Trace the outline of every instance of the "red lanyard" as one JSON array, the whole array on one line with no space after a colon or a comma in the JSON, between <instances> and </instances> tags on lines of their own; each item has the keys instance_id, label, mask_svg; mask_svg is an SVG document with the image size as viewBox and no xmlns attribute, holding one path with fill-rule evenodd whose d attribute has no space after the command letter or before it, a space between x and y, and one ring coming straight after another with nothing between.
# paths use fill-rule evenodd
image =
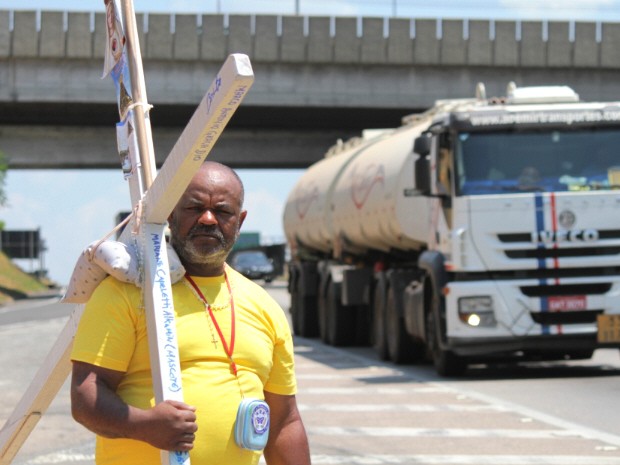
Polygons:
<instances>
[{"instance_id":1,"label":"red lanyard","mask_svg":"<svg viewBox=\"0 0 620 465\"><path fill-rule=\"evenodd\" d=\"M225 281L229 292L231 309L231 327L230 348L228 345L214 315L210 305L199 288L191 277L187 274L184 276L196 292L198 296L203 302L216 329L226 353L230 361L232 371L235 376L237 376L237 368L232 356L234 350L235 338L235 321L234 300L230 284L226 273L224 273Z\"/></svg>"}]
</instances>

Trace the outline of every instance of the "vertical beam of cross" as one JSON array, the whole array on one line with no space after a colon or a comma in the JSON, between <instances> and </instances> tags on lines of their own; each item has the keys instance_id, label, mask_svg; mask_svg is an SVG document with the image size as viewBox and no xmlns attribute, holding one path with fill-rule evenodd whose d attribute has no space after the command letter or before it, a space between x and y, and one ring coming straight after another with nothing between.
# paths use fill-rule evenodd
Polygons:
<instances>
[{"instance_id":1,"label":"vertical beam of cross","mask_svg":"<svg viewBox=\"0 0 620 465\"><path fill-rule=\"evenodd\" d=\"M183 134L166 160L160 174L152 181L153 176L150 172L155 165L155 159L147 107L145 84L132 0L122 0L127 48L127 59L131 81L131 97L134 102L130 113L133 119L142 170L140 177L147 193L142 197L142 208L133 210L142 212L141 218L133 218L138 224L139 235L137 242L142 250L144 279L143 290L153 385L156 403L168 400L183 401L178 341L176 333L174 306L166 247L165 228L168 217L192 178L210 151L213 145L253 82L253 74L246 56L234 55L227 61L199 106ZM189 453L162 451L162 465L189 464ZM211 120L206 125L203 115Z\"/></svg>"},{"instance_id":2,"label":"vertical beam of cross","mask_svg":"<svg viewBox=\"0 0 620 465\"><path fill-rule=\"evenodd\" d=\"M128 179L134 214L130 224L126 228L120 240L139 248L139 255L143 263L144 282L142 283L149 336L149 346L156 403L169 399L182 400L181 375L175 327L171 285L164 233L167 218L192 178L208 155L230 119L252 85L254 77L248 57L241 54L229 55L191 119L167 158L158 175L154 177L155 161L141 59L132 0L122 0L125 17L130 19L126 37L131 55L127 60L130 65L131 82L119 94L119 109L123 120L117 127L120 152L133 152L127 158L132 166L123 168ZM62 332L22 398L0 431L0 465L9 465L58 392L71 370L69 355L83 306L79 305L75 309ZM161 451L163 465L189 464L188 454ZM120 98L127 97L126 90L132 104L123 109Z\"/></svg>"}]
</instances>

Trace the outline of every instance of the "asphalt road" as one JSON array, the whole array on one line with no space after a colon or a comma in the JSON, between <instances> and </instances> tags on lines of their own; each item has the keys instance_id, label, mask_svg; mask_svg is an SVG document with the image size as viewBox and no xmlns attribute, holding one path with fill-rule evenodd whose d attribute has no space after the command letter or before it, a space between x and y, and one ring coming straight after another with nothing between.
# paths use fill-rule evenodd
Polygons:
<instances>
[{"instance_id":1,"label":"asphalt road","mask_svg":"<svg viewBox=\"0 0 620 465\"><path fill-rule=\"evenodd\" d=\"M620 465L620 354L615 350L597 351L591 361L472 368L464 378L438 378L430 366L398 366L380 361L369 348L331 348L314 339L296 338L296 359L299 387L298 400L309 436L314 464L362 464L583 465ZM64 325L72 306L41 300L0 309L0 387L3 393L0 403L0 425L8 417ZM20 465L49 464L93 465L94 436L71 420L69 413L68 383L65 384L13 462ZM288 309L288 297L284 285L277 283L266 287L284 308Z\"/></svg>"}]
</instances>

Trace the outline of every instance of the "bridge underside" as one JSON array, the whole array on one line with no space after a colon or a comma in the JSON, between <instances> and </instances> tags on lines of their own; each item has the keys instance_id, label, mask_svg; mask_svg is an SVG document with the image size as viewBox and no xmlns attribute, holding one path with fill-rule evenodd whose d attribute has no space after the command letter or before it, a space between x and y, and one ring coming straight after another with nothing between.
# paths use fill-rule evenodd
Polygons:
<instances>
[{"instance_id":1,"label":"bridge underside","mask_svg":"<svg viewBox=\"0 0 620 465\"><path fill-rule=\"evenodd\" d=\"M366 128L398 127L403 116L431 107L436 99L473 97L477 82L485 83L488 96L503 96L510 80L519 86L564 84L573 87L585 101L618 101L618 71L620 67L620 24L568 23L564 22L464 21L458 20L362 18L361 25L357 18L231 15L226 19L221 15L148 15L138 20L148 99L155 106L151 114L157 163L161 165L229 53L245 53L250 56L256 81L215 148L212 158L240 168L304 168L318 160L337 139L346 139ZM101 79L106 15L102 12L41 12L38 21L36 11L12 12L0 10L0 149L7 156L10 168L118 168L114 127L118 117L111 79Z\"/></svg>"},{"instance_id":2,"label":"bridge underside","mask_svg":"<svg viewBox=\"0 0 620 465\"><path fill-rule=\"evenodd\" d=\"M223 162L235 168L304 168L319 160L328 148L340 138L345 140L360 133L361 128L398 126L405 111L397 109L285 108L242 106L236 113L210 155L210 159ZM117 116L115 105L107 104L13 103L2 102L0 106L0 150L4 152L12 169L115 169L119 167L114 126ZM161 166L194 111L189 105L158 105L150 112L157 165Z\"/></svg>"}]
</instances>

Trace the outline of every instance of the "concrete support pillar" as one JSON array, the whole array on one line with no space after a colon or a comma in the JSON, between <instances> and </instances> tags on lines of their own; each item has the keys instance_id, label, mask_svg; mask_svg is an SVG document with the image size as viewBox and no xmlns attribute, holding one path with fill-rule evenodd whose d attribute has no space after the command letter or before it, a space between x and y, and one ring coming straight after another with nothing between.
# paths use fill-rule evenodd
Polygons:
<instances>
[{"instance_id":1,"label":"concrete support pillar","mask_svg":"<svg viewBox=\"0 0 620 465\"><path fill-rule=\"evenodd\" d=\"M333 57L333 41L330 32L330 18L326 17L309 17L308 57L307 58L310 63L318 63L331 62Z\"/></svg>"},{"instance_id":2,"label":"concrete support pillar","mask_svg":"<svg viewBox=\"0 0 620 465\"><path fill-rule=\"evenodd\" d=\"M360 59L359 51L360 43L357 33L357 18L349 18L337 17L335 21L334 54L334 61L340 63L349 64L354 63L358 63Z\"/></svg>"},{"instance_id":3,"label":"concrete support pillar","mask_svg":"<svg viewBox=\"0 0 620 465\"><path fill-rule=\"evenodd\" d=\"M168 60L172 59L173 55L172 51L173 39L170 29L170 15L158 14L149 14L148 19L148 32L146 36L146 52L142 51L142 56L151 59L160 60L164 59Z\"/></svg>"},{"instance_id":4,"label":"concrete support pillar","mask_svg":"<svg viewBox=\"0 0 620 465\"><path fill-rule=\"evenodd\" d=\"M252 56L256 61L267 62L276 62L279 58L279 38L277 32L277 24L278 20L277 16L265 16L261 15L256 17L254 44L254 48Z\"/></svg>"},{"instance_id":5,"label":"concrete support pillar","mask_svg":"<svg viewBox=\"0 0 620 465\"><path fill-rule=\"evenodd\" d=\"M63 13L56 11L43 11L41 14L40 37L40 56L47 58L59 58L65 56L65 43L66 39L63 24Z\"/></svg>"},{"instance_id":6,"label":"concrete support pillar","mask_svg":"<svg viewBox=\"0 0 620 465\"><path fill-rule=\"evenodd\" d=\"M596 39L596 23L576 22L575 25L575 31L574 54L573 63L575 67L585 68L592 67L598 67L600 64L600 45Z\"/></svg>"},{"instance_id":7,"label":"concrete support pillar","mask_svg":"<svg viewBox=\"0 0 620 465\"><path fill-rule=\"evenodd\" d=\"M280 39L280 57L281 61L286 62L300 63L306 61L307 45L307 39L304 35L304 21L303 17L287 16L282 17L282 35Z\"/></svg>"},{"instance_id":8,"label":"concrete support pillar","mask_svg":"<svg viewBox=\"0 0 620 465\"><path fill-rule=\"evenodd\" d=\"M175 17L175 30L173 42L173 56L175 60L188 60L190 61L199 59L199 37L197 25L197 16L192 14L177 14Z\"/></svg>"},{"instance_id":9,"label":"concrete support pillar","mask_svg":"<svg viewBox=\"0 0 620 465\"><path fill-rule=\"evenodd\" d=\"M569 24L566 22L559 22L553 21L548 24L547 66L554 67L571 67L573 64L573 43L569 39Z\"/></svg>"},{"instance_id":10,"label":"concrete support pillar","mask_svg":"<svg viewBox=\"0 0 620 465\"><path fill-rule=\"evenodd\" d=\"M519 62L519 56L518 43L516 39L516 23L513 21L495 21L494 65L499 66L518 66Z\"/></svg>"},{"instance_id":11,"label":"concrete support pillar","mask_svg":"<svg viewBox=\"0 0 620 465\"><path fill-rule=\"evenodd\" d=\"M399 18L390 18L389 23L389 34L387 38L387 63L396 65L403 64L411 64L413 60L413 40L411 36L411 20Z\"/></svg>"},{"instance_id":12,"label":"concrete support pillar","mask_svg":"<svg viewBox=\"0 0 620 465\"><path fill-rule=\"evenodd\" d=\"M235 53L243 53L252 56L252 48L251 19L250 15L230 15L229 20L228 47L228 54Z\"/></svg>"},{"instance_id":13,"label":"concrete support pillar","mask_svg":"<svg viewBox=\"0 0 620 465\"><path fill-rule=\"evenodd\" d=\"M437 65L440 61L440 45L437 36L437 20L415 20L415 27L414 52L414 64L419 65Z\"/></svg>"},{"instance_id":14,"label":"concrete support pillar","mask_svg":"<svg viewBox=\"0 0 620 465\"><path fill-rule=\"evenodd\" d=\"M521 26L520 55L520 65L527 67L545 67L547 60L547 44L543 39L543 23L539 21L524 21Z\"/></svg>"},{"instance_id":15,"label":"concrete support pillar","mask_svg":"<svg viewBox=\"0 0 620 465\"><path fill-rule=\"evenodd\" d=\"M105 53L107 36L106 21L106 16L104 12L95 13L94 23L93 40L93 57L97 59L103 60ZM142 54L145 50L141 47Z\"/></svg>"},{"instance_id":16,"label":"concrete support pillar","mask_svg":"<svg viewBox=\"0 0 620 465\"><path fill-rule=\"evenodd\" d=\"M90 13L69 12L67 24L67 47L66 54L68 58L91 58L92 54L93 42L90 25Z\"/></svg>"},{"instance_id":17,"label":"concrete support pillar","mask_svg":"<svg viewBox=\"0 0 620 465\"><path fill-rule=\"evenodd\" d=\"M603 67L616 69L620 68L620 47L617 45L620 44L620 23L603 23L602 28L601 57L600 65Z\"/></svg>"},{"instance_id":18,"label":"concrete support pillar","mask_svg":"<svg viewBox=\"0 0 620 465\"><path fill-rule=\"evenodd\" d=\"M442 23L442 35L440 53L442 65L464 65L467 61L467 44L464 39L464 32L463 28L464 24L463 20L444 20Z\"/></svg>"},{"instance_id":19,"label":"concrete support pillar","mask_svg":"<svg viewBox=\"0 0 620 465\"><path fill-rule=\"evenodd\" d=\"M38 54L38 33L36 25L36 12L32 11L14 11L14 26L12 42L12 55L16 57L36 57Z\"/></svg>"},{"instance_id":20,"label":"concrete support pillar","mask_svg":"<svg viewBox=\"0 0 620 465\"><path fill-rule=\"evenodd\" d=\"M384 18L363 18L362 27L362 36L360 40L361 41L360 60L363 63L385 63L387 58L386 47L386 40L384 36Z\"/></svg>"},{"instance_id":21,"label":"concrete support pillar","mask_svg":"<svg viewBox=\"0 0 620 465\"><path fill-rule=\"evenodd\" d=\"M0 58L9 56L11 49L10 45L11 43L11 34L9 28L9 12L7 11L0 10Z\"/></svg>"},{"instance_id":22,"label":"concrete support pillar","mask_svg":"<svg viewBox=\"0 0 620 465\"><path fill-rule=\"evenodd\" d=\"M469 35L467 43L467 61L468 65L477 66L491 66L493 57L493 49L490 37L490 21L473 20L469 22Z\"/></svg>"},{"instance_id":23,"label":"concrete support pillar","mask_svg":"<svg viewBox=\"0 0 620 465\"><path fill-rule=\"evenodd\" d=\"M224 32L224 20L223 15L203 15L202 20L201 55L202 60L215 61L221 61L225 59L227 55L226 40L226 36Z\"/></svg>"}]
</instances>

